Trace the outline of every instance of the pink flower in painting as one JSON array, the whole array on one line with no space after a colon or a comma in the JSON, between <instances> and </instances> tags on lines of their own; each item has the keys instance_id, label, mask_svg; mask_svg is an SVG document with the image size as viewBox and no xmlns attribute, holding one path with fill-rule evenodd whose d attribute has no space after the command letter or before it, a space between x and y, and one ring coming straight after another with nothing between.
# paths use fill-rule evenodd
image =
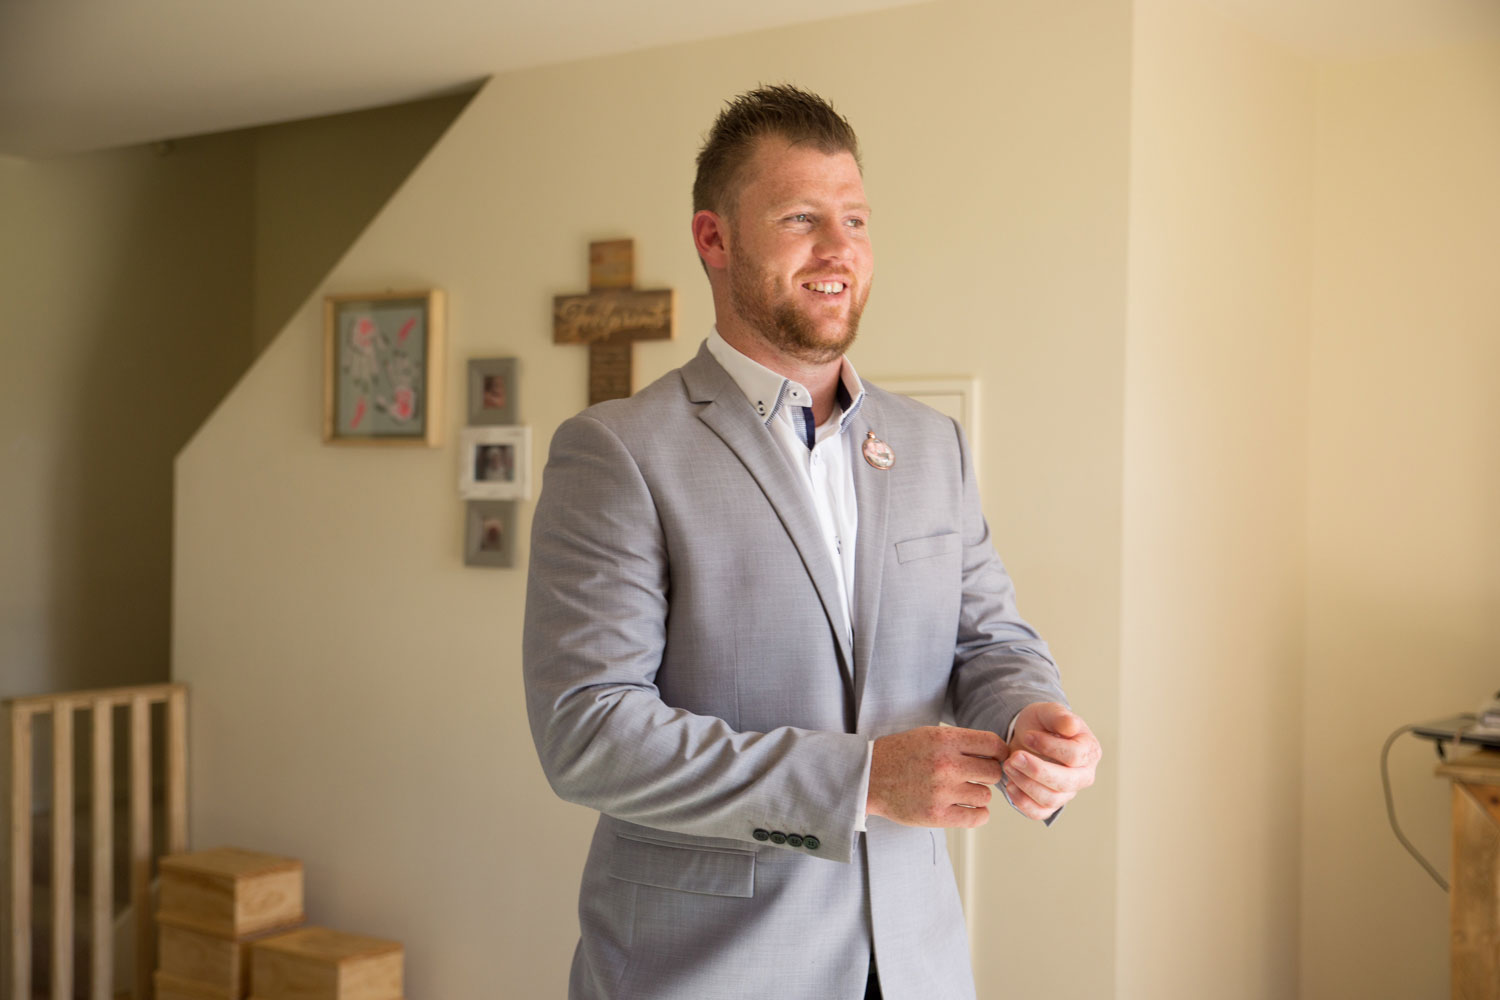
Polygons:
<instances>
[{"instance_id":1,"label":"pink flower in painting","mask_svg":"<svg viewBox=\"0 0 1500 1000\"><path fill-rule=\"evenodd\" d=\"M357 429L365 414L367 405L365 397L361 396L357 401L354 412L349 425L351 430Z\"/></svg>"},{"instance_id":2,"label":"pink flower in painting","mask_svg":"<svg viewBox=\"0 0 1500 1000\"><path fill-rule=\"evenodd\" d=\"M390 410L391 416L395 419L403 421L411 419L415 412L416 399L414 390L407 386L402 386L395 389L393 402Z\"/></svg>"},{"instance_id":3,"label":"pink flower in painting","mask_svg":"<svg viewBox=\"0 0 1500 1000\"><path fill-rule=\"evenodd\" d=\"M355 349L367 354L373 351L376 329L376 325L370 317L362 316L355 323L350 336L351 344Z\"/></svg>"},{"instance_id":4,"label":"pink flower in painting","mask_svg":"<svg viewBox=\"0 0 1500 1000\"><path fill-rule=\"evenodd\" d=\"M407 320L400 330L398 334L397 340L399 344L404 344L408 336L416 324L416 317L412 317Z\"/></svg>"}]
</instances>

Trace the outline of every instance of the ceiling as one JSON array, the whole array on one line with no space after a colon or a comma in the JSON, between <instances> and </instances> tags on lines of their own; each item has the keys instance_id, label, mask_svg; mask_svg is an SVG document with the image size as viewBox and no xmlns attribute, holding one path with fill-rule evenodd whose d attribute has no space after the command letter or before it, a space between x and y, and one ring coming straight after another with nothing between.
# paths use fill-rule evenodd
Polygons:
<instances>
[{"instance_id":1,"label":"ceiling","mask_svg":"<svg viewBox=\"0 0 1500 1000\"><path fill-rule=\"evenodd\" d=\"M907 0L759 0L729 4L690 0L430 0L419 4L394 0L131 0L122 3L69 0L0 0L0 154L47 157L355 110L461 91L498 72L905 5ZM1315 54L1350 54L1500 37L1500 0L1202 0L1263 33Z\"/></svg>"}]
</instances>

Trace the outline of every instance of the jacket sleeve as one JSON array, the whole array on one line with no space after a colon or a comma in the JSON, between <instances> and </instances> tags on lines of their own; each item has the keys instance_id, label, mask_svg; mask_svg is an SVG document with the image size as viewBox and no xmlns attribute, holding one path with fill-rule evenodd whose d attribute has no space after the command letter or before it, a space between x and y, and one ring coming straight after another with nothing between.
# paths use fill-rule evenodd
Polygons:
<instances>
[{"instance_id":1,"label":"jacket sleeve","mask_svg":"<svg viewBox=\"0 0 1500 1000\"><path fill-rule=\"evenodd\" d=\"M1013 584L993 545L988 525L982 513L970 450L962 430L955 425L963 475L962 512L962 593L950 692L955 722L962 727L992 731L1005 738L1016 715L1027 705L1036 702L1066 702L1055 663L1045 642L1018 612Z\"/></svg>"},{"instance_id":2,"label":"jacket sleeve","mask_svg":"<svg viewBox=\"0 0 1500 1000\"><path fill-rule=\"evenodd\" d=\"M755 830L815 833L816 849L794 848L830 860L850 860L868 778L867 740L859 735L784 727L765 732L737 732L721 719L687 712L664 703L655 682L665 653L667 619L671 612L671 561L650 484L618 434L595 416L584 414L566 421L554 436L533 525L523 640L523 666L530 727L545 775L559 796L623 820L679 834L756 843Z\"/></svg>"}]
</instances>

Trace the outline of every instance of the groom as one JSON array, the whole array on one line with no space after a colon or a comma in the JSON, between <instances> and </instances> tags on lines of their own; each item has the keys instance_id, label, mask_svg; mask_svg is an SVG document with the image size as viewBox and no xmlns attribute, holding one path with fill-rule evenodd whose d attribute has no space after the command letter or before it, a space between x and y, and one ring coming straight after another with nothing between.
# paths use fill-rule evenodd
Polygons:
<instances>
[{"instance_id":1,"label":"groom","mask_svg":"<svg viewBox=\"0 0 1500 1000\"><path fill-rule=\"evenodd\" d=\"M572 1000L706 1000L724 998L943 1000L974 997L963 922L941 829L986 823L995 784L1022 815L1046 820L1093 779L1101 748L1085 723L1067 708L1047 646L1017 612L1011 582L991 544L964 435L950 418L861 381L847 358L874 274L870 222L853 128L819 96L780 85L740 95L717 118L699 155L691 233L711 286L717 324L694 359L628 399L599 404L564 423L555 434L534 523L523 652L529 716L540 760L557 794L601 812L583 875Z\"/></svg>"}]
</instances>

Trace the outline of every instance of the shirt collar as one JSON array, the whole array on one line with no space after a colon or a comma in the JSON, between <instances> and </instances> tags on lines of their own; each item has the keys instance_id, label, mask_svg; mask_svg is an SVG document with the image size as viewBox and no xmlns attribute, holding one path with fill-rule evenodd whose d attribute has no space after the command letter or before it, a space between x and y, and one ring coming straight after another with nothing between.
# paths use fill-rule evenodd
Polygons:
<instances>
[{"instance_id":1,"label":"shirt collar","mask_svg":"<svg viewBox=\"0 0 1500 1000\"><path fill-rule=\"evenodd\" d=\"M728 343L714 326L707 340L707 347L710 353L736 383L763 422L768 427L786 405L811 406L811 397L806 387L773 371L750 358ZM862 405L865 395L862 383L848 358L844 356L841 360L840 379L836 389L836 399L843 412L839 422L841 431Z\"/></svg>"}]
</instances>

